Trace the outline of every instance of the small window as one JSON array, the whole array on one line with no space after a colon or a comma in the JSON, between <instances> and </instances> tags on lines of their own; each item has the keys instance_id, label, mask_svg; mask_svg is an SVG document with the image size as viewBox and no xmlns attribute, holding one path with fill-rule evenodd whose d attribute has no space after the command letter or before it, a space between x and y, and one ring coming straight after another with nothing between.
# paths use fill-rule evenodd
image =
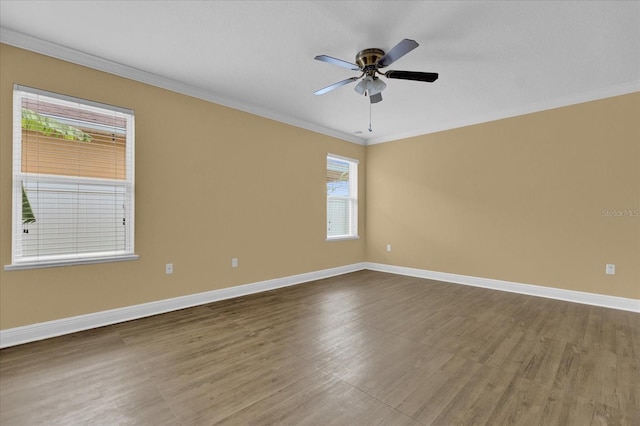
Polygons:
<instances>
[{"instance_id":1,"label":"small window","mask_svg":"<svg viewBox=\"0 0 640 426\"><path fill-rule=\"evenodd\" d=\"M12 264L4 269L16 269L133 259L138 257L134 255L134 116L131 110L106 105L16 85L14 89L13 195Z\"/></svg>"},{"instance_id":2,"label":"small window","mask_svg":"<svg viewBox=\"0 0 640 426\"><path fill-rule=\"evenodd\" d=\"M329 154L327 158L326 180L327 200L327 239L345 239L358 237L358 186L357 181L358 169L358 161L356 160Z\"/></svg>"}]
</instances>

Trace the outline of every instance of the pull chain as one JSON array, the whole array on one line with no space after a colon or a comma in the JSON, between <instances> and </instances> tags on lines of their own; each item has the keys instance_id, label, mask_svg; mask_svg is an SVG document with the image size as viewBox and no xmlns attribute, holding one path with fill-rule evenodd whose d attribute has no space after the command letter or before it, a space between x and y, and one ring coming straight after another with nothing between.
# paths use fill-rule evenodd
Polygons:
<instances>
[{"instance_id":1,"label":"pull chain","mask_svg":"<svg viewBox=\"0 0 640 426\"><path fill-rule=\"evenodd\" d=\"M372 122L371 117L372 104L370 102L369 106L370 104L370 114L368 115L370 115L369 119L370 117L369 124L369 129L368 127L369 132L370 132L374 131L372 129L371 120Z\"/></svg>"}]
</instances>

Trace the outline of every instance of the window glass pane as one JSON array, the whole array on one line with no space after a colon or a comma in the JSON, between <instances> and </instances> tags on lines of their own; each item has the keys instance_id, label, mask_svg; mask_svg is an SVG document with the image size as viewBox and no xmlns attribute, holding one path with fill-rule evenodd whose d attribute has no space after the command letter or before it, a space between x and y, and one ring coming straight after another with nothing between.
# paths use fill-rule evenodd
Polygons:
<instances>
[{"instance_id":1,"label":"window glass pane","mask_svg":"<svg viewBox=\"0 0 640 426\"><path fill-rule=\"evenodd\" d=\"M126 121L123 114L115 112L111 113L101 112L94 108L90 110L58 104L54 100L48 101L41 96L36 99L26 97L22 99L22 172L115 179L126 179Z\"/></svg>"},{"instance_id":2,"label":"window glass pane","mask_svg":"<svg viewBox=\"0 0 640 426\"><path fill-rule=\"evenodd\" d=\"M327 158L326 181L327 201L327 238L348 237L357 237L357 186L356 182L357 174L357 161L328 155Z\"/></svg>"},{"instance_id":3,"label":"window glass pane","mask_svg":"<svg viewBox=\"0 0 640 426\"><path fill-rule=\"evenodd\" d=\"M327 162L327 196L342 196L349 197L349 177L350 165L348 162L339 160L329 159Z\"/></svg>"},{"instance_id":4,"label":"window glass pane","mask_svg":"<svg viewBox=\"0 0 640 426\"><path fill-rule=\"evenodd\" d=\"M22 228L28 232L22 232L22 257L26 260L30 257L94 253L106 252L111 253L126 250L125 203L125 187L99 185L37 182L25 182L24 188L37 221Z\"/></svg>"},{"instance_id":5,"label":"window glass pane","mask_svg":"<svg viewBox=\"0 0 640 426\"><path fill-rule=\"evenodd\" d=\"M327 221L328 225L327 234L328 236L349 235L350 221L349 206L350 202L348 199L327 199Z\"/></svg>"},{"instance_id":6,"label":"window glass pane","mask_svg":"<svg viewBox=\"0 0 640 426\"><path fill-rule=\"evenodd\" d=\"M134 120L133 111L15 85L14 89L13 226L12 265L35 266L39 264L71 261L75 259L87 261L134 255L134 163Z\"/></svg>"}]
</instances>

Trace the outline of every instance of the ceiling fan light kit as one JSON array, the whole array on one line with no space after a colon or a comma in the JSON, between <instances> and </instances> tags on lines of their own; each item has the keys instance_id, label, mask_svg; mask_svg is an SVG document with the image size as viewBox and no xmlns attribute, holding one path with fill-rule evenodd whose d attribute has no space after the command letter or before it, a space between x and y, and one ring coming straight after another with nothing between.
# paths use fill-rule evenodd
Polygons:
<instances>
[{"instance_id":1,"label":"ceiling fan light kit","mask_svg":"<svg viewBox=\"0 0 640 426\"><path fill-rule=\"evenodd\" d=\"M358 83L354 89L358 93L362 95L366 95L370 96L376 95L380 93L385 89L387 85L380 79L378 77L366 76L363 80Z\"/></svg>"},{"instance_id":2,"label":"ceiling fan light kit","mask_svg":"<svg viewBox=\"0 0 640 426\"><path fill-rule=\"evenodd\" d=\"M388 78L427 82L434 82L438 77L438 73L429 72L401 71L390 70L384 73L379 70L390 65L420 45L415 40L404 39L386 53L381 49L377 48L364 49L356 54L356 64L325 55L318 55L314 59L347 68L353 71L361 71L361 76L346 79L316 91L314 95L321 95L361 79L354 89L358 94L368 96L371 104L382 101L382 92L387 86L385 82L380 79L378 75Z\"/></svg>"}]
</instances>

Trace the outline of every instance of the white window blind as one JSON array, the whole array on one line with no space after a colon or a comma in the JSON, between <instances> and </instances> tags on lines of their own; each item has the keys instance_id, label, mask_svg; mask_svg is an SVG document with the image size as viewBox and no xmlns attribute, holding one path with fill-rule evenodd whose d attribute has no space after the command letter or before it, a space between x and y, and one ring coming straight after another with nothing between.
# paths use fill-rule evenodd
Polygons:
<instances>
[{"instance_id":1,"label":"white window blind","mask_svg":"<svg viewBox=\"0 0 640 426\"><path fill-rule=\"evenodd\" d=\"M358 216L357 171L358 161L356 160L329 154L327 158L326 180L327 198L327 239L357 238L358 234L357 218Z\"/></svg>"},{"instance_id":2,"label":"white window blind","mask_svg":"<svg viewBox=\"0 0 640 426\"><path fill-rule=\"evenodd\" d=\"M14 87L13 144L13 227L12 264L5 269L14 269L107 261L137 258L134 254L134 113L130 110L17 85Z\"/></svg>"}]
</instances>

